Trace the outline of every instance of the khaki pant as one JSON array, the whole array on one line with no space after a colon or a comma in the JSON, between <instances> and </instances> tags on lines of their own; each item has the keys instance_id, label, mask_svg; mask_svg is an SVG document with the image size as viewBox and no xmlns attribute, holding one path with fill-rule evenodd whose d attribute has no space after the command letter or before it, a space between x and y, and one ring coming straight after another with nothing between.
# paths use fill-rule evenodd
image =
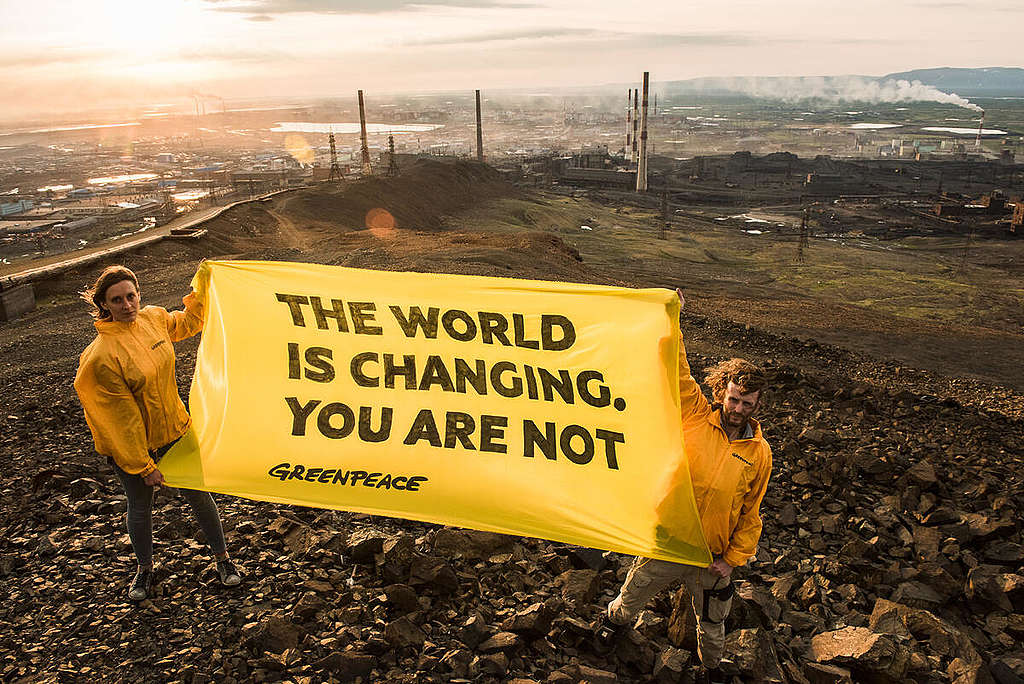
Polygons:
<instances>
[{"instance_id":1,"label":"khaki pant","mask_svg":"<svg viewBox=\"0 0 1024 684\"><path fill-rule=\"evenodd\" d=\"M692 598L692 608L696 617L698 652L701 662L708 668L716 668L722 657L725 641L725 621L730 611L734 590L731 579L715 576L709 569L638 557L634 561L618 595L607 607L608 616L613 623L621 625L631 625L645 604L658 593L673 584L681 581Z\"/></svg>"}]
</instances>

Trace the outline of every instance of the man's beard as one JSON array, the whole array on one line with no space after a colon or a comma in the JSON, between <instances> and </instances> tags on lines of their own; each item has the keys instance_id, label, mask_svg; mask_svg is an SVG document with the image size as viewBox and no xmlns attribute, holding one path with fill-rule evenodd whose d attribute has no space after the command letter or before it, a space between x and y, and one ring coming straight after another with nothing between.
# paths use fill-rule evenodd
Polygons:
<instances>
[{"instance_id":1,"label":"man's beard","mask_svg":"<svg viewBox=\"0 0 1024 684\"><path fill-rule=\"evenodd\" d=\"M735 428L742 432L745 430L751 418L738 413L728 412L723 408L721 410L725 420L725 425L729 428Z\"/></svg>"}]
</instances>

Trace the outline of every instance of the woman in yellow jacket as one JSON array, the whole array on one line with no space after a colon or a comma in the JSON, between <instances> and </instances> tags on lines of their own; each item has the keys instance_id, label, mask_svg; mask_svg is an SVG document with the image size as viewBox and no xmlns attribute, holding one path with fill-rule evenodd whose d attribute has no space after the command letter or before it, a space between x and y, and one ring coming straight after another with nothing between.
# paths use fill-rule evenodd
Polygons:
<instances>
[{"instance_id":1,"label":"woman in yellow jacket","mask_svg":"<svg viewBox=\"0 0 1024 684\"><path fill-rule=\"evenodd\" d=\"M185 310L170 312L154 305L141 308L139 285L134 273L123 266L107 267L92 287L81 294L92 305L97 336L81 355L74 386L82 404L97 452L109 459L125 489L127 500L127 529L139 567L129 589L129 598L140 602L149 595L152 576L152 507L154 491L165 481L156 463L187 430L191 420L178 394L175 377L175 355L172 343L197 334L203 327L202 303L193 292L184 298ZM222 583L231 586L240 583L240 577L227 552L219 514L209 492L180 489L190 505L217 560L217 568Z\"/></svg>"}]
</instances>

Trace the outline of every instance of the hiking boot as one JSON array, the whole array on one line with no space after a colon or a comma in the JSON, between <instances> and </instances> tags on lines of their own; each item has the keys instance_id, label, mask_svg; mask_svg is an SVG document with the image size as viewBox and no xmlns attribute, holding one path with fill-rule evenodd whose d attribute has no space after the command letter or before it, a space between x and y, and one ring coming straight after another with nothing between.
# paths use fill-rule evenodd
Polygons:
<instances>
[{"instance_id":1,"label":"hiking boot","mask_svg":"<svg viewBox=\"0 0 1024 684\"><path fill-rule=\"evenodd\" d=\"M128 597L134 601L142 601L148 598L150 590L152 578L152 568L144 568L140 567L137 572L130 585L128 593Z\"/></svg>"},{"instance_id":2,"label":"hiking boot","mask_svg":"<svg viewBox=\"0 0 1024 684\"><path fill-rule=\"evenodd\" d=\"M240 584L241 578L236 567L230 559L218 560L216 564L221 583L226 586L234 586Z\"/></svg>"},{"instance_id":3,"label":"hiking boot","mask_svg":"<svg viewBox=\"0 0 1024 684\"><path fill-rule=\"evenodd\" d=\"M725 674L718 668L707 668L700 664L696 669L695 678L695 684L727 684L728 680Z\"/></svg>"},{"instance_id":4,"label":"hiking boot","mask_svg":"<svg viewBox=\"0 0 1024 684\"><path fill-rule=\"evenodd\" d=\"M609 617L605 614L595 629L594 634L594 640L595 650L601 654L610 652L615 644L624 627L611 621Z\"/></svg>"}]
</instances>

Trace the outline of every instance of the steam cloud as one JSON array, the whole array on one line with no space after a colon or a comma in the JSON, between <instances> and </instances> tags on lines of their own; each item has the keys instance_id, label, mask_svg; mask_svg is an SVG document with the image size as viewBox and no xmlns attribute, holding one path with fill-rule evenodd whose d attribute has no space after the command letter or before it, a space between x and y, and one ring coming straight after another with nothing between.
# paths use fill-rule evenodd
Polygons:
<instances>
[{"instance_id":1,"label":"steam cloud","mask_svg":"<svg viewBox=\"0 0 1024 684\"><path fill-rule=\"evenodd\" d=\"M699 79L701 89L712 90L726 90L766 99L775 99L791 102L809 100L822 101L833 104L844 102L892 103L921 101L951 104L981 113L983 109L954 93L947 93L916 80L912 81L891 79L883 81L857 76L823 76L816 77L730 78Z\"/></svg>"}]
</instances>

